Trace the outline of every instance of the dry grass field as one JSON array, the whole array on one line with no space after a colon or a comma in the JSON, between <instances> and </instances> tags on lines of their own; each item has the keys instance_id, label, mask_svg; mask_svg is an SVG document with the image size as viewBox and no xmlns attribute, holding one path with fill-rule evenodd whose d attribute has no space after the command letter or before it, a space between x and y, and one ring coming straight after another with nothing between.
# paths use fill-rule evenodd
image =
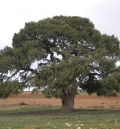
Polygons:
<instances>
[{"instance_id":1,"label":"dry grass field","mask_svg":"<svg viewBox=\"0 0 120 129\"><path fill-rule=\"evenodd\" d=\"M78 109L73 112L69 113L60 112L61 101L60 99L50 98L51 99L46 98L42 95L41 94L33 95L29 92L25 92L16 96L12 96L6 99L0 99L0 129L120 129L120 95L116 97L98 97L95 95L88 96L87 94L83 94L83 93L75 97L75 108Z\"/></svg>"},{"instance_id":2,"label":"dry grass field","mask_svg":"<svg viewBox=\"0 0 120 129\"><path fill-rule=\"evenodd\" d=\"M22 93L18 95L14 96L10 96L9 98L5 99L0 99L0 108L10 107L22 105L32 105L30 106L34 105L47 106L59 106L61 105L61 101L60 99L52 98L46 98L42 95L40 94L34 95L29 92L25 92L23 93ZM98 97L95 95L90 95L90 96L86 94L82 94L77 96L76 95L75 102L75 108L109 108L120 109L120 96L114 97Z\"/></svg>"}]
</instances>

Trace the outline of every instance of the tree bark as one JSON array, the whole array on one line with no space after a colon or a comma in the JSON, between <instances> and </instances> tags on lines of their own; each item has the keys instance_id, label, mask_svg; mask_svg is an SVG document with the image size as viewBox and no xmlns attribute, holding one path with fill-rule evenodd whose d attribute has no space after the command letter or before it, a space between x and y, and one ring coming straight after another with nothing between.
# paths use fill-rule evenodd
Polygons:
<instances>
[{"instance_id":1,"label":"tree bark","mask_svg":"<svg viewBox=\"0 0 120 129\"><path fill-rule=\"evenodd\" d=\"M62 111L65 112L72 112L74 109L74 98L76 97L70 96L65 96L61 98L62 100Z\"/></svg>"}]
</instances>

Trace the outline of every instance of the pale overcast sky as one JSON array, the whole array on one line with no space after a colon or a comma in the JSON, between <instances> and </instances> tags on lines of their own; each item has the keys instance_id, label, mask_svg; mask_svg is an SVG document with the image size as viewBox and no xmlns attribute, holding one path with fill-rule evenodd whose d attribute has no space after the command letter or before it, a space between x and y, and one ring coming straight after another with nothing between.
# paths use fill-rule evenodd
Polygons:
<instances>
[{"instance_id":1,"label":"pale overcast sky","mask_svg":"<svg viewBox=\"0 0 120 129\"><path fill-rule=\"evenodd\" d=\"M33 21L37 21L44 18L51 17L57 15L76 16L80 16L89 18L95 25L95 27L103 33L106 33L111 35L113 34L119 38L120 40L119 30L120 32L120 15L119 17L120 11L120 0L0 0L0 49L7 45L11 46L12 42L12 38L15 32L17 32L22 28L24 27L25 22Z\"/></svg>"}]
</instances>

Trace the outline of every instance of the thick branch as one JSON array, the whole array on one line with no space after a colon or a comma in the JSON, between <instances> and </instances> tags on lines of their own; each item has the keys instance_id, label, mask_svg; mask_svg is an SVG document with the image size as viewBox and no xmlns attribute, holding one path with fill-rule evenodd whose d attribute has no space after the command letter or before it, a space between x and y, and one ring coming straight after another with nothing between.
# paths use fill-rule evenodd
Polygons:
<instances>
[{"instance_id":1,"label":"thick branch","mask_svg":"<svg viewBox=\"0 0 120 129\"><path fill-rule=\"evenodd\" d=\"M6 79L8 80L12 78L14 76L20 71L18 70L16 71L9 77Z\"/></svg>"},{"instance_id":2,"label":"thick branch","mask_svg":"<svg viewBox=\"0 0 120 129\"><path fill-rule=\"evenodd\" d=\"M39 72L38 74L37 70L35 70L29 67L25 67L27 68L22 68L22 70L27 71L29 71L33 73L38 76L39 76Z\"/></svg>"}]
</instances>

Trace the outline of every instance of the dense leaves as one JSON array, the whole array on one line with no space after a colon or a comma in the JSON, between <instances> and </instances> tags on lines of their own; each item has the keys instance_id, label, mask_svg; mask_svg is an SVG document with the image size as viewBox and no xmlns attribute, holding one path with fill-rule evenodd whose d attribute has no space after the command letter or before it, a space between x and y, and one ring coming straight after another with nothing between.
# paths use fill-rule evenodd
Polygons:
<instances>
[{"instance_id":1,"label":"dense leaves","mask_svg":"<svg viewBox=\"0 0 120 129\"><path fill-rule=\"evenodd\" d=\"M120 79L119 70L116 65L116 63L120 58L120 44L118 40L115 36L102 35L99 31L94 28L94 25L88 18L59 16L54 16L56 17L44 19L37 22L32 22L26 23L24 28L14 35L13 39L12 48L8 47L0 51L0 69L1 85L0 85L2 93L0 97L8 96L10 92L11 93L18 93L16 84L10 84L14 81L19 83L18 84L22 83L22 89L29 87L33 87L33 92L38 92L41 90L43 94L49 97L53 96L63 99L65 95L66 98L73 97L78 93L79 89L87 92L90 94L95 93L98 95L109 95L118 94L120 87Z\"/></svg>"},{"instance_id":2,"label":"dense leaves","mask_svg":"<svg viewBox=\"0 0 120 129\"><path fill-rule=\"evenodd\" d=\"M5 82L0 82L0 97L5 98L6 98L11 94L17 94L21 92L22 92L22 85L17 82L18 81L9 81Z\"/></svg>"}]
</instances>

